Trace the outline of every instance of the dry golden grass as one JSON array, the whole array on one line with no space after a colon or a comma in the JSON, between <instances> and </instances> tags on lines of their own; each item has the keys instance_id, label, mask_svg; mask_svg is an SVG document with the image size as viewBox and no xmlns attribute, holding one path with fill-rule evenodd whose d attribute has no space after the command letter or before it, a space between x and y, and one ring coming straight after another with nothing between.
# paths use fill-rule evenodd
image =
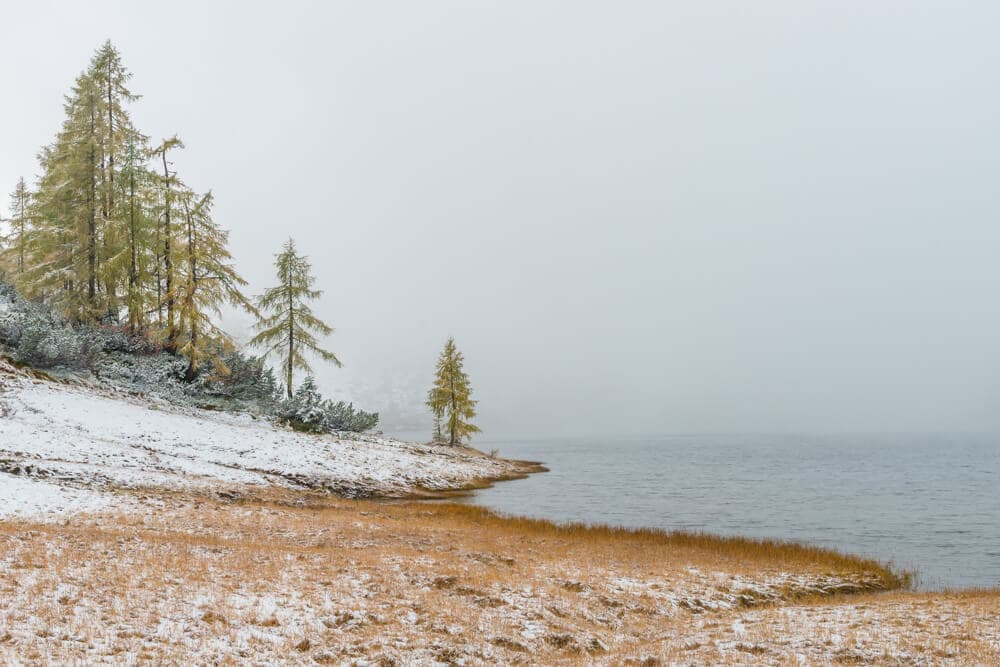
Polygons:
<instances>
[{"instance_id":1,"label":"dry golden grass","mask_svg":"<svg viewBox=\"0 0 1000 667\"><path fill-rule=\"evenodd\" d=\"M756 569L765 564L793 571L825 572L834 574L863 575L874 580L868 587L889 590L909 587L911 579L910 573L897 573L876 561L813 546L787 541L738 537L722 537L705 533L660 530L653 528L629 528L573 523L557 523L547 520L508 516L474 505L442 504L429 511L425 505L411 506L405 510L412 518L428 520L437 525L444 521L469 522L488 532L559 540L562 548L583 550L618 557L626 553L633 559L661 563L680 555L689 560L737 571L743 562Z\"/></svg>"},{"instance_id":2,"label":"dry golden grass","mask_svg":"<svg viewBox=\"0 0 1000 667\"><path fill-rule=\"evenodd\" d=\"M940 660L995 662L998 638L985 619L997 616L997 592L927 595L896 592L845 596L831 593L894 588L906 583L877 563L819 549L776 542L573 525L501 517L478 507L449 503L350 501L272 490L257 498L230 502L168 493L146 499L147 512L84 517L62 524L0 523L0 663L59 664L242 664L246 663L347 664L365 659L381 664L620 664L662 661L701 664L793 664L801 653L813 664L880 660L880 646L898 657L939 655Z\"/></svg>"}]
</instances>

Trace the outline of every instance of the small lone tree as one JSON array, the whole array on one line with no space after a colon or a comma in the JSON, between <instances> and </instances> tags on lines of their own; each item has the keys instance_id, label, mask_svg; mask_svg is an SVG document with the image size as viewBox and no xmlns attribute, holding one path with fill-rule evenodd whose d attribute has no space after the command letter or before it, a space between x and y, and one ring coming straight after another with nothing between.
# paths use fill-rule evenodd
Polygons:
<instances>
[{"instance_id":1,"label":"small lone tree","mask_svg":"<svg viewBox=\"0 0 1000 667\"><path fill-rule=\"evenodd\" d=\"M257 333L249 344L264 348L264 356L276 351L280 354L287 396L290 400L293 396L293 370L298 369L310 373L312 369L305 356L305 352L313 353L324 361L333 362L338 368L342 365L335 355L319 346L316 335L329 335L335 330L323 322L314 315L306 300L314 300L322 296L322 291L313 289L314 278L307 258L297 253L293 239L288 239L275 261L279 285L268 289L257 300L257 306L261 314L256 325Z\"/></svg>"},{"instance_id":2,"label":"small lone tree","mask_svg":"<svg viewBox=\"0 0 1000 667\"><path fill-rule=\"evenodd\" d=\"M436 375L433 386L428 393L427 405L435 416L435 440L446 434L451 445L461 444L464 439L470 439L472 434L481 430L469 421L476 416L477 401L471 398L472 391L467 374L463 370L464 356L456 348L453 338L449 338L437 362ZM440 433L443 425L444 434Z\"/></svg>"}]
</instances>

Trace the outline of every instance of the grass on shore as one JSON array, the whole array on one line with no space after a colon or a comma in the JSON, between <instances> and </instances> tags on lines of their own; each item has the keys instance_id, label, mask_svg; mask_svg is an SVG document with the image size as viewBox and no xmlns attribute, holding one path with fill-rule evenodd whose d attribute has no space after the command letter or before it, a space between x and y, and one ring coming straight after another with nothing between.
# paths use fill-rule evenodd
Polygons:
<instances>
[{"instance_id":1,"label":"grass on shore","mask_svg":"<svg viewBox=\"0 0 1000 667\"><path fill-rule=\"evenodd\" d=\"M548 520L505 515L479 506L455 503L411 504L393 505L392 516L419 525L440 527L449 523L471 523L484 534L498 539L505 535L530 536L536 539L549 537L560 542L561 548L568 552L584 550L620 559L639 558L651 563L674 563L681 554L685 560L728 570L755 569L763 566L780 568L792 572L804 571L864 575L873 581L872 589L885 591L910 588L913 574L906 572L897 572L881 562L828 549L790 541L715 535L701 532L670 531L653 528L631 528L581 523L561 523Z\"/></svg>"},{"instance_id":2,"label":"grass on shore","mask_svg":"<svg viewBox=\"0 0 1000 667\"><path fill-rule=\"evenodd\" d=\"M464 661L468 664L568 664L619 663L630 656L672 656L685 661L728 659L712 638L726 638L734 614L767 614L793 602L798 606L873 597L837 594L902 588L908 581L877 562L822 549L786 542L569 524L503 516L469 504L398 501L356 501L274 489L235 501L176 493L148 493L143 511L80 518L57 524L0 521L0 661L190 664L210 659L232 665L252 659L347 664L362 657L390 664ZM686 635L699 635L698 650L685 648ZM979 607L995 606L996 597L985 593ZM899 593L900 604L911 605L913 598Z\"/></svg>"},{"instance_id":3,"label":"grass on shore","mask_svg":"<svg viewBox=\"0 0 1000 667\"><path fill-rule=\"evenodd\" d=\"M584 555L609 562L638 562L675 566L681 561L735 572L769 570L863 577L870 591L909 590L914 582L914 573L894 570L889 564L835 550L787 540L716 535L704 532L672 531L655 528L634 528L572 522L559 522L543 519L509 515L476 505L453 502L423 502L407 500L344 500L317 493L269 489L236 498L236 505L249 508L286 507L309 510L308 523L336 522L345 510L359 512L394 524L399 531L441 531L474 529L479 539L499 547L511 540L547 542L552 554L568 558L578 558ZM292 518L293 526L301 519Z\"/></svg>"}]
</instances>

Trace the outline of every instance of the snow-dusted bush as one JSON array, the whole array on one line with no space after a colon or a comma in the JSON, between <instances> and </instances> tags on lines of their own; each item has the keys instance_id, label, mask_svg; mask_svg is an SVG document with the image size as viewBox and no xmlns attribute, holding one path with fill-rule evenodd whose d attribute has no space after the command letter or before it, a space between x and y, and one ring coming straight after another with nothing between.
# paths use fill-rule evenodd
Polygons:
<instances>
[{"instance_id":1,"label":"snow-dusted bush","mask_svg":"<svg viewBox=\"0 0 1000 667\"><path fill-rule=\"evenodd\" d=\"M363 432L377 426L378 415L354 409L352 405L324 400L311 377L306 380L292 399L283 401L274 372L265 365L263 359L233 351L216 350L226 368L207 363L200 367L192 381L186 374L188 363L184 358L164 351L156 340L141 333L131 333L124 327L114 324L94 326L72 324L43 304L28 302L10 285L0 283L0 352L23 364L59 373L60 369L78 376L81 372L89 373L102 382L187 405L231 411L244 411L273 416L299 430L322 433L340 431Z\"/></svg>"},{"instance_id":2,"label":"snow-dusted bush","mask_svg":"<svg viewBox=\"0 0 1000 667\"><path fill-rule=\"evenodd\" d=\"M154 354L161 351L162 347L148 335L144 333L135 333L129 332L127 327L119 325L101 325L103 326L81 328L82 332L91 337L101 348L105 352L111 353L116 352L131 354Z\"/></svg>"},{"instance_id":3,"label":"snow-dusted bush","mask_svg":"<svg viewBox=\"0 0 1000 667\"><path fill-rule=\"evenodd\" d=\"M379 417L378 413L359 410L354 408L352 404L341 401L336 403L329 402L327 407L328 421L331 431L363 432L373 429L378 425Z\"/></svg>"},{"instance_id":4,"label":"snow-dusted bush","mask_svg":"<svg viewBox=\"0 0 1000 667\"><path fill-rule=\"evenodd\" d=\"M263 406L275 406L279 400L279 386L272 369L266 366L262 358L231 351L222 355L222 360L226 368L226 372L219 372L213 368L203 368L195 382L205 394L231 400L250 402Z\"/></svg>"},{"instance_id":5,"label":"snow-dusted bush","mask_svg":"<svg viewBox=\"0 0 1000 667\"><path fill-rule=\"evenodd\" d=\"M187 363L185 359L163 352L152 355L141 355L120 353L108 354L95 373L100 378L114 385L125 387L177 402L185 402L190 393L184 388L184 380Z\"/></svg>"},{"instance_id":6,"label":"snow-dusted bush","mask_svg":"<svg viewBox=\"0 0 1000 667\"><path fill-rule=\"evenodd\" d=\"M336 403L324 399L316 386L314 378L309 375L295 392L293 397L282 402L275 415L279 422L289 425L295 430L316 433L328 433L341 431L360 432L374 428L378 422L378 414L366 412L354 409L352 404L347 404L342 401Z\"/></svg>"},{"instance_id":7,"label":"snow-dusted bush","mask_svg":"<svg viewBox=\"0 0 1000 667\"><path fill-rule=\"evenodd\" d=\"M81 357L84 347L80 339L70 327L51 322L46 316L32 313L22 320L16 351L14 358L18 361L38 368L75 367L86 361Z\"/></svg>"},{"instance_id":8,"label":"snow-dusted bush","mask_svg":"<svg viewBox=\"0 0 1000 667\"><path fill-rule=\"evenodd\" d=\"M294 393L293 397L282 402L278 408L276 414L278 421L286 424L299 431L321 433L329 431L327 425L326 402L322 397L317 388L313 377L308 376Z\"/></svg>"},{"instance_id":9,"label":"snow-dusted bush","mask_svg":"<svg viewBox=\"0 0 1000 667\"><path fill-rule=\"evenodd\" d=\"M74 368L88 368L98 352L93 343L80 336L74 328L43 306L25 301L9 286L3 285L0 291L0 303L4 304L0 312L0 343L11 350L11 357L18 362L35 367L48 369L58 367Z\"/></svg>"}]
</instances>

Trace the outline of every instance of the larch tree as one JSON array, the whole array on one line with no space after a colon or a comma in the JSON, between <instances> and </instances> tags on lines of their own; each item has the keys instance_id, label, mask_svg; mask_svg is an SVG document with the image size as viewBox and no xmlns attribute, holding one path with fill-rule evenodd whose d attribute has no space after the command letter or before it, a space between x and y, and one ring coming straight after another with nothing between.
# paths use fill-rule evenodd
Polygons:
<instances>
[{"instance_id":1,"label":"larch tree","mask_svg":"<svg viewBox=\"0 0 1000 667\"><path fill-rule=\"evenodd\" d=\"M146 167L146 160L150 152L147 145L148 138L136 131L131 131L125 149L120 155L121 167L119 179L121 217L124 223L122 241L119 245L119 252L108 259L116 275L124 275L124 297L128 330L134 334L146 330L149 314L158 308L154 290L154 274L157 264L157 243L158 221L156 215L156 175Z\"/></svg>"},{"instance_id":2,"label":"larch tree","mask_svg":"<svg viewBox=\"0 0 1000 667\"><path fill-rule=\"evenodd\" d=\"M111 260L126 251L127 223L126 209L121 204L121 160L137 134L125 106L140 97L132 93L127 84L133 75L124 67L120 54L109 40L94 55L88 72L99 92L99 113L97 125L99 156L99 178L100 248L98 252L98 272L103 292L102 301L108 315L116 320L119 307L117 289L123 275L121 263Z\"/></svg>"},{"instance_id":3,"label":"larch tree","mask_svg":"<svg viewBox=\"0 0 1000 667\"><path fill-rule=\"evenodd\" d=\"M182 141L175 136L163 141L153 152L162 161L162 175L159 180L161 193L160 200L160 225L157 235L157 244L162 252L157 262L157 306L159 322L165 333L166 349L172 352L176 351L176 343L177 333L175 311L176 294L174 252L173 247L176 230L172 220L177 218L177 201L176 190L178 185L175 172L171 171L168 156L171 150L185 147ZM163 319L164 305L166 310L166 320Z\"/></svg>"},{"instance_id":4,"label":"larch tree","mask_svg":"<svg viewBox=\"0 0 1000 667\"><path fill-rule=\"evenodd\" d=\"M438 360L434 383L428 394L427 404L435 418L435 439L440 438L442 427L450 445L458 445L475 433L480 432L479 428L470 421L476 414L477 401L471 398L472 391L469 379L463 368L464 362L464 355L457 350L453 338L449 338Z\"/></svg>"},{"instance_id":5,"label":"larch tree","mask_svg":"<svg viewBox=\"0 0 1000 667\"><path fill-rule=\"evenodd\" d=\"M214 324L210 314L221 316L221 306L226 303L255 312L257 311L239 289L248 283L235 271L227 245L229 232L218 226L211 217L212 193L198 197L188 190L179 195L184 213L182 224L182 244L178 249L178 257L183 259L178 268L179 286L178 305L180 346L178 353L189 360L185 378L191 382L206 359L210 359L220 373L224 374L228 371L218 352L233 347L227 334Z\"/></svg>"},{"instance_id":6,"label":"larch tree","mask_svg":"<svg viewBox=\"0 0 1000 667\"><path fill-rule=\"evenodd\" d=\"M30 258L25 280L29 287L27 296L48 296L51 303L76 321L93 320L96 314L97 222L96 198L97 194L97 144L96 121L98 114L98 94L92 78L85 73L79 76L64 106L66 117L54 143L42 149L40 156L42 172L35 197L34 213L40 230L29 241L27 251Z\"/></svg>"},{"instance_id":7,"label":"larch tree","mask_svg":"<svg viewBox=\"0 0 1000 667\"><path fill-rule=\"evenodd\" d=\"M118 264L111 259L120 253L120 245L125 237L122 209L119 205L120 159L134 130L125 106L138 98L125 86L130 76L113 46L108 42L96 52L87 69L79 75L64 104L65 118L54 142L43 149L39 157L42 171L33 201L32 218L37 228L25 249L30 267L25 278L27 295L37 297L48 296L50 302L76 321L93 322L108 316L117 319Z\"/></svg>"},{"instance_id":8,"label":"larch tree","mask_svg":"<svg viewBox=\"0 0 1000 667\"><path fill-rule=\"evenodd\" d=\"M251 345L264 348L264 357L274 352L280 356L286 391L289 400L293 397L293 374L296 369L309 373L313 372L306 355L311 354L338 367L342 365L334 354L320 347L316 335L330 335L335 330L315 316L307 302L319 298L323 292L313 288L314 278L307 258L299 254L292 239L288 239L276 257L275 265L279 284L266 290L257 300L256 305L260 312L256 326L257 333L250 342Z\"/></svg>"},{"instance_id":9,"label":"larch tree","mask_svg":"<svg viewBox=\"0 0 1000 667\"><path fill-rule=\"evenodd\" d=\"M6 246L3 251L2 258L3 271L8 280L18 286L26 266L26 244L30 234L30 215L31 193L24 179L20 178L14 190L11 194L9 202L9 217L6 221L9 229L6 239Z\"/></svg>"}]
</instances>

